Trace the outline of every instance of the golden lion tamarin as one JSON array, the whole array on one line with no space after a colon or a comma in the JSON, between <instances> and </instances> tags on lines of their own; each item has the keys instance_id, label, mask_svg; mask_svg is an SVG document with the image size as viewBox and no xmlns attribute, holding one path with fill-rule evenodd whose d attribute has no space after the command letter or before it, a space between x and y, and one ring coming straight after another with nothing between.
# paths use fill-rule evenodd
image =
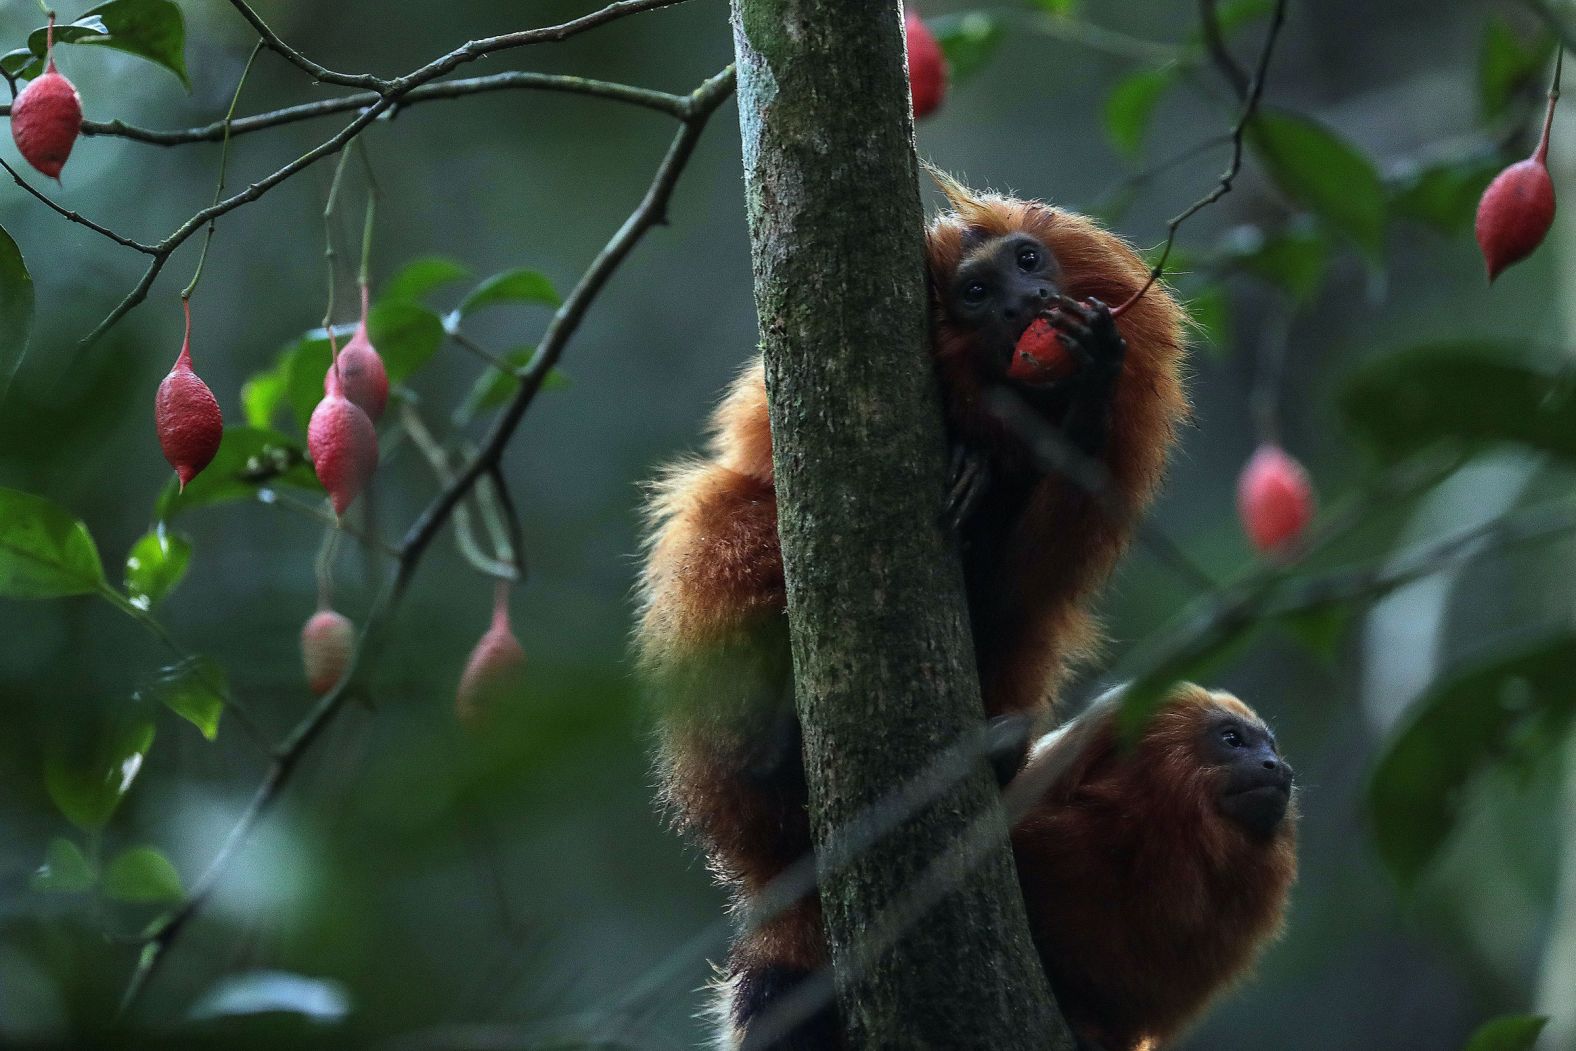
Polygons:
<instances>
[{"instance_id":1,"label":"golden lion tamarin","mask_svg":"<svg viewBox=\"0 0 1576 1051\"><path fill-rule=\"evenodd\" d=\"M1273 734L1251 709L1231 695L1183 685L1174 690L1132 749L1121 748L1115 727L1120 691L1108 693L1077 718L1037 742L1007 793L1024 797L1026 809L1013 828L1012 843L1032 933L1061 1010L1085 1050L1147 1051L1170 1039L1251 966L1262 947L1279 932L1296 867L1296 819L1291 768L1280 756ZM747 932L734 947L719 994L724 1046L826 1051L844 1046L834 1007L828 1001L800 1021L771 1020L772 1011L809 975L827 964L821 941L785 942L780 925L770 922L758 932ZM757 1022L777 1030L770 1043L746 1039Z\"/></svg>"},{"instance_id":2,"label":"golden lion tamarin","mask_svg":"<svg viewBox=\"0 0 1576 1051\"><path fill-rule=\"evenodd\" d=\"M937 503L956 530L963 560L972 630L985 710L989 716L1046 716L1070 664L1092 653L1098 634L1088 608L1158 487L1177 427L1189 413L1180 375L1186 314L1159 283L1115 318L1106 303L1127 303L1149 280L1148 268L1128 244L1087 218L1037 202L970 192L944 176L937 178L952 205L926 231L934 352L954 461L954 479ZM707 453L670 467L653 488L637 642L642 668L661 699L659 766L662 798L676 825L700 840L716 873L747 902L777 873L810 850L804 774L793 695L769 425L762 364L747 365L714 414ZM1018 339L1038 317L1049 321L1077 366L1070 377L1027 383L1007 375ZM774 959L812 953L821 938L816 902L808 900L755 933L780 948ZM1043 437L1049 434L1068 470L1047 470Z\"/></svg>"}]
</instances>

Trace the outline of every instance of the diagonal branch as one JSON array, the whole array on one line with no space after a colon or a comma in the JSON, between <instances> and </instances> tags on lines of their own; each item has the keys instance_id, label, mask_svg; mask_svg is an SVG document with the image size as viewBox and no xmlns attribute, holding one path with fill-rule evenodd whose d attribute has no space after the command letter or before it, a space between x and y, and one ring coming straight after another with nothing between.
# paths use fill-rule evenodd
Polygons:
<instances>
[{"instance_id":1,"label":"diagonal branch","mask_svg":"<svg viewBox=\"0 0 1576 1051\"><path fill-rule=\"evenodd\" d=\"M319 81L350 87L370 88L381 91L386 89L387 81L370 74L342 74L323 67L288 45L267 25L245 0L231 0L232 5L258 34L264 45Z\"/></svg>"}]
</instances>

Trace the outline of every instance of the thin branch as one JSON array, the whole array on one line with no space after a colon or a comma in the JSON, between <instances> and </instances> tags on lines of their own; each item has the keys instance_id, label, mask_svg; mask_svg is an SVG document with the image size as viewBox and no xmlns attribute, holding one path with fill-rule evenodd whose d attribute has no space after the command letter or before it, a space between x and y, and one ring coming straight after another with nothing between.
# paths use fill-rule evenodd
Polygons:
<instances>
[{"instance_id":1,"label":"thin branch","mask_svg":"<svg viewBox=\"0 0 1576 1051\"><path fill-rule=\"evenodd\" d=\"M1226 44L1219 18L1218 0L1199 0L1202 37L1206 50L1212 62L1230 86L1239 101L1245 101L1250 91L1250 81L1248 75L1231 54Z\"/></svg>"},{"instance_id":2,"label":"thin branch","mask_svg":"<svg viewBox=\"0 0 1576 1051\"><path fill-rule=\"evenodd\" d=\"M399 99L399 110L428 101L460 98L485 93L515 90L534 90L581 95L635 106L681 118L686 101L685 96L611 82L566 75L513 71L478 77L444 81L414 88ZM236 119L231 125L231 137L366 108L382 97L377 91L357 94L286 107ZM83 136L112 137L166 147L206 142L222 141L224 121L182 129L162 130L145 128L119 121L83 121ZM0 105L0 116L9 115L11 105Z\"/></svg>"},{"instance_id":3,"label":"thin branch","mask_svg":"<svg viewBox=\"0 0 1576 1051\"><path fill-rule=\"evenodd\" d=\"M369 88L380 91L385 90L387 85L385 80L370 74L341 74L323 67L288 45L268 26L244 0L231 0L231 4L254 29L267 47L306 72L318 81L350 87Z\"/></svg>"},{"instance_id":4,"label":"thin branch","mask_svg":"<svg viewBox=\"0 0 1576 1051\"><path fill-rule=\"evenodd\" d=\"M119 234L112 230L60 205L26 181L9 163L0 158L0 165L23 190L69 221L83 226L123 246L148 255L157 255L159 251L157 247L144 244ZM7 112L11 107L3 107Z\"/></svg>"},{"instance_id":5,"label":"thin branch","mask_svg":"<svg viewBox=\"0 0 1576 1051\"><path fill-rule=\"evenodd\" d=\"M207 867L187 895L150 934L123 997L119 1012L122 1017L134 1006L183 928L202 910L260 819L267 813L310 748L351 697L364 693L364 668L371 665L370 653L382 639L407 585L431 540L479 475L494 466L551 365L610 276L649 228L664 221L666 205L706 123L732 92L734 76L731 67L706 82L689 97L683 127L659 167L644 199L595 259L556 316L542 345L548 365L528 372L508 409L464 474L434 501L400 547L398 573L366 620L341 681L320 700L275 750L273 761L246 808ZM677 0L646 0L642 7L662 6Z\"/></svg>"},{"instance_id":6,"label":"thin branch","mask_svg":"<svg viewBox=\"0 0 1576 1051\"><path fill-rule=\"evenodd\" d=\"M1247 127L1259 107L1264 92L1269 65L1284 21L1287 0L1277 0L1258 61L1250 89L1238 119L1231 131L1232 157L1228 167L1212 190L1169 221L1167 235L1162 253L1143 287L1125 303L1115 309L1113 313L1123 312L1146 293L1163 275L1180 227L1195 214L1224 197L1229 192L1242 167L1244 152L1244 138Z\"/></svg>"}]
</instances>

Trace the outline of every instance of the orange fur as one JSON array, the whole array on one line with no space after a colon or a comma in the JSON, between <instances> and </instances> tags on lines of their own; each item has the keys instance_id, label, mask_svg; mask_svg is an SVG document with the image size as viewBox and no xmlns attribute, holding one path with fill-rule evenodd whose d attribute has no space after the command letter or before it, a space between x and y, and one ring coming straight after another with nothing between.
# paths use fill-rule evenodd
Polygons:
<instances>
[{"instance_id":1,"label":"orange fur","mask_svg":"<svg viewBox=\"0 0 1576 1051\"><path fill-rule=\"evenodd\" d=\"M1154 718L1136 748L1123 753L1114 735L1114 706L1091 712L1080 734L1059 733L1029 763L1056 762L1055 749L1076 750L1076 756L1013 833L1014 850L1033 933L1065 1016L1076 1031L1108 1051L1138 1051L1170 1039L1251 966L1261 947L1280 932L1288 892L1296 873L1295 806L1270 838L1260 841L1219 813L1220 775L1200 754L1205 717L1219 707L1257 724L1257 716L1235 697L1189 685L1180 688Z\"/></svg>"}]
</instances>

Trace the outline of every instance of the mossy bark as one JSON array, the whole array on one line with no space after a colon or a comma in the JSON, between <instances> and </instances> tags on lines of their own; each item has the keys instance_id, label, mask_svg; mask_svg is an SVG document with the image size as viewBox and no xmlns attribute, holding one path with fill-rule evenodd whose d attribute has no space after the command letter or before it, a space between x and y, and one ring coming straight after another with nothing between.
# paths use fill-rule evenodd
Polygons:
<instances>
[{"instance_id":1,"label":"mossy bark","mask_svg":"<svg viewBox=\"0 0 1576 1051\"><path fill-rule=\"evenodd\" d=\"M734 0L733 14L755 287L769 396L798 710L802 723L823 904L843 1017L856 1047L1039 1048L1071 1046L1030 941L996 786L982 760L886 837L850 851L874 805L926 773L938 754L981 730L982 715L958 556L940 523L947 460L936 381L928 356L928 294L923 254L923 217L907 92L899 0ZM944 891L920 913L927 885ZM834 868L827 860L847 853L854 859Z\"/></svg>"}]
</instances>

